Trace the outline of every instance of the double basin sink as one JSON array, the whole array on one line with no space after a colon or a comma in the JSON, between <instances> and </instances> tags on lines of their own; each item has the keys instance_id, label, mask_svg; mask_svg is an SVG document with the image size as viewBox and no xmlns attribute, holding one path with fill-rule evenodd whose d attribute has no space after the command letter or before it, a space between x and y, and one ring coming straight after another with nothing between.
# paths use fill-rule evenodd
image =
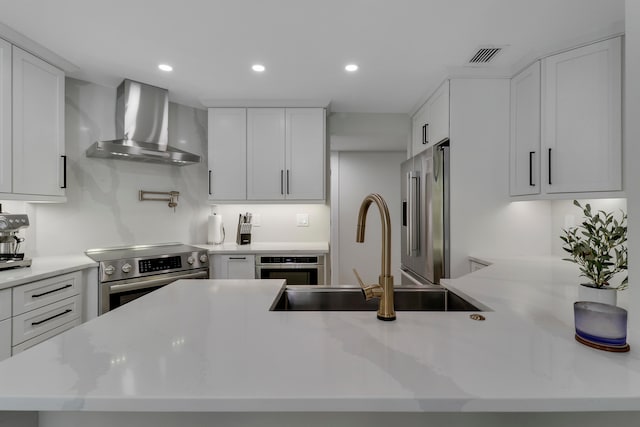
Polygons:
<instances>
[{"instance_id":1,"label":"double basin sink","mask_svg":"<svg viewBox=\"0 0 640 427\"><path fill-rule=\"evenodd\" d=\"M284 285L277 295L269 311L376 311L378 307L378 299L366 301L360 287L354 286L324 286L302 285ZM396 286L394 292L394 305L396 311L487 311L487 308L475 301L471 302L441 286Z\"/></svg>"}]
</instances>

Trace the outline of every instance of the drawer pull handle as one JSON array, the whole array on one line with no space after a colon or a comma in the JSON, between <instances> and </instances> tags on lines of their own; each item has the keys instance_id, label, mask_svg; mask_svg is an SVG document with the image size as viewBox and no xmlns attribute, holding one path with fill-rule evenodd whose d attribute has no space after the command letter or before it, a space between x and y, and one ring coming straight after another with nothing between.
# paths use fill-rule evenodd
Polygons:
<instances>
[{"instance_id":1,"label":"drawer pull handle","mask_svg":"<svg viewBox=\"0 0 640 427\"><path fill-rule=\"evenodd\" d=\"M36 326L46 322L48 321L64 315L73 311L72 309L66 309L66 310L62 312L47 318L40 321L34 322L31 323L32 326Z\"/></svg>"},{"instance_id":2,"label":"drawer pull handle","mask_svg":"<svg viewBox=\"0 0 640 427\"><path fill-rule=\"evenodd\" d=\"M245 260L248 258L244 257L231 257L228 259L233 260Z\"/></svg>"},{"instance_id":3,"label":"drawer pull handle","mask_svg":"<svg viewBox=\"0 0 640 427\"><path fill-rule=\"evenodd\" d=\"M34 294L30 297L35 298L41 297L55 292L57 292L73 286L72 284L68 284L64 286L56 289L55 289L45 292L38 294Z\"/></svg>"}]
</instances>

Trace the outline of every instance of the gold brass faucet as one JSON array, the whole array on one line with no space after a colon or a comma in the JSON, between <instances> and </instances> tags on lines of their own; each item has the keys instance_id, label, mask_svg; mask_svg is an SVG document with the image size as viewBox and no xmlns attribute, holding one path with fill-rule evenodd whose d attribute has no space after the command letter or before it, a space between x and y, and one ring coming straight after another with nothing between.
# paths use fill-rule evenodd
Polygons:
<instances>
[{"instance_id":1,"label":"gold brass faucet","mask_svg":"<svg viewBox=\"0 0 640 427\"><path fill-rule=\"evenodd\" d=\"M374 298L379 298L379 306L377 314L377 318L381 320L391 321L396 319L394 304L394 288L393 277L390 273L391 241L391 227L389 211L386 203L380 194L369 194L362 202L358 216L357 233L356 242L363 243L365 236L366 216L371 203L375 203L379 209L382 225L382 244L381 271L378 284L370 285L365 285L355 269L353 270L361 287L366 300Z\"/></svg>"}]
</instances>

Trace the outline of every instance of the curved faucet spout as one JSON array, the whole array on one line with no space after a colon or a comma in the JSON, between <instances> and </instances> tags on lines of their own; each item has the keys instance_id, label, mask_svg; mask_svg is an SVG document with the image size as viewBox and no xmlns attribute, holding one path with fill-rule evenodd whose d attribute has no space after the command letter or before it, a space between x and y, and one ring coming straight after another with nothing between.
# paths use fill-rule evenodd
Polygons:
<instances>
[{"instance_id":1,"label":"curved faucet spout","mask_svg":"<svg viewBox=\"0 0 640 427\"><path fill-rule=\"evenodd\" d=\"M381 276L390 276L390 257L391 227L389 210L385 201L380 194L372 193L365 197L361 204L358 216L357 233L356 242L362 243L365 239L366 216L371 203L375 203L379 209L382 228L382 243L381 266Z\"/></svg>"},{"instance_id":2,"label":"curved faucet spout","mask_svg":"<svg viewBox=\"0 0 640 427\"><path fill-rule=\"evenodd\" d=\"M378 285L367 286L358 278L367 299L375 297L380 298L380 301L377 318L383 320L395 320L394 301L393 277L390 273L391 243L391 226L389 210L385 201L379 194L372 193L365 197L361 204L359 211L358 218L356 242L363 243L365 238L366 216L369 208L372 203L376 204L380 213L382 232L381 271Z\"/></svg>"}]
</instances>

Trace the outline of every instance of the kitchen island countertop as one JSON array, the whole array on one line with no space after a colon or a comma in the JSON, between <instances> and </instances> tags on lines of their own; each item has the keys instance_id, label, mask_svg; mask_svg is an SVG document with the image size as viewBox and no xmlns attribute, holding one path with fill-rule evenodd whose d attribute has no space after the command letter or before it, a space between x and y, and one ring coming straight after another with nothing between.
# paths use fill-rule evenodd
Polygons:
<instances>
[{"instance_id":1,"label":"kitchen island countertop","mask_svg":"<svg viewBox=\"0 0 640 427\"><path fill-rule=\"evenodd\" d=\"M550 259L499 263L447 283L448 288L487 304L486 321L471 320L468 312L398 312L396 322L377 321L374 312L269 312L269 307L282 285L280 280L205 280L179 281L43 343L0 364L0 410L51 411L190 411L221 412L323 411L438 412L637 411L640 407L640 343L631 342L632 352L621 354L603 352L580 345L574 338L572 304L577 295L575 265Z\"/></svg>"}]
</instances>

